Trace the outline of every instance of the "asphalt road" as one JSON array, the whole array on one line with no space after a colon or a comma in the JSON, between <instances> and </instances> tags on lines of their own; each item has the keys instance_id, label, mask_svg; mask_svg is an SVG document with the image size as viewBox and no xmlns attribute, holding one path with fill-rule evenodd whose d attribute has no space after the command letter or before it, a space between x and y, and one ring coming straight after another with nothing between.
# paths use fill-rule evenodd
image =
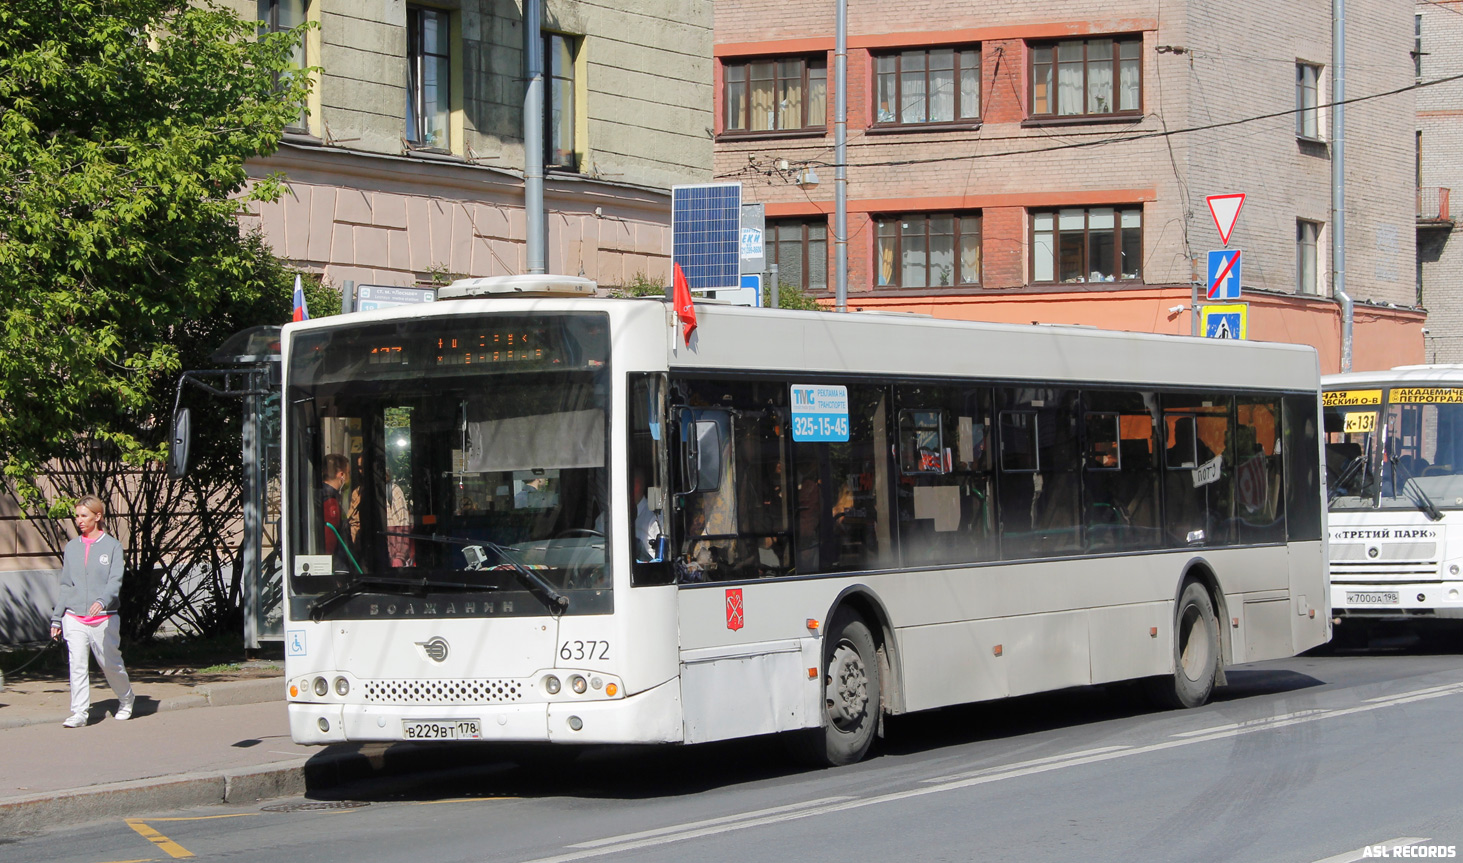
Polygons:
<instances>
[{"instance_id":1,"label":"asphalt road","mask_svg":"<svg viewBox=\"0 0 1463 863\"><path fill-rule=\"evenodd\" d=\"M809 772L788 762L777 741L757 740L697 747L595 751L570 764L519 752L458 770L352 790L348 799L294 799L246 807L207 807L57 831L0 844L0 860L100 863L178 858L330 863L460 861L946 861L1340 861L1364 859L1364 848L1381 845L1388 855L1453 855L1463 848L1463 655L1401 643L1358 653L1325 654L1237 667L1210 706L1185 712L1154 712L1125 687L1090 688L895 718L869 761L847 768Z\"/></svg>"}]
</instances>

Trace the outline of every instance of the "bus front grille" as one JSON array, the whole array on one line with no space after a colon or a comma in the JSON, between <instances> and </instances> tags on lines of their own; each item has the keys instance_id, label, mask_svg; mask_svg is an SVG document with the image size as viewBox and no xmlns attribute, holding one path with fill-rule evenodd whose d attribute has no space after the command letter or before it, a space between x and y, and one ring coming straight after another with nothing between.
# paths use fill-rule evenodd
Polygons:
<instances>
[{"instance_id":1,"label":"bus front grille","mask_svg":"<svg viewBox=\"0 0 1463 863\"><path fill-rule=\"evenodd\" d=\"M387 705L460 705L502 703L518 701L523 697L523 688L519 681L508 679L379 679L365 681L366 702Z\"/></svg>"}]
</instances>

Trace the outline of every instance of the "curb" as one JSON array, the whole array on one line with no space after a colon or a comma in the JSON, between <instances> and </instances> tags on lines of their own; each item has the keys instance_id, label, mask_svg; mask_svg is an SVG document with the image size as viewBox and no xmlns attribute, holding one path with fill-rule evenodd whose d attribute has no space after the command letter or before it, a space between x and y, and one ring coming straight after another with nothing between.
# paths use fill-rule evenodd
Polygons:
<instances>
[{"instance_id":1,"label":"curb","mask_svg":"<svg viewBox=\"0 0 1463 863\"><path fill-rule=\"evenodd\" d=\"M228 681L201 686L191 693L164 698L156 702L156 711L161 712L212 706L232 706L265 702L285 699L285 677L279 676L246 680ZM64 710L55 714L0 718L0 730L39 724L59 723L66 719L67 714Z\"/></svg>"},{"instance_id":2,"label":"curb","mask_svg":"<svg viewBox=\"0 0 1463 863\"><path fill-rule=\"evenodd\" d=\"M263 766L212 772L197 772L110 783L84 788L0 799L0 836L39 833L49 829L115 818L129 818L147 813L222 804L245 805L263 800L327 792L358 783L470 767L491 755L458 747L414 743L343 745L346 749L325 752L303 759L293 759Z\"/></svg>"},{"instance_id":3,"label":"curb","mask_svg":"<svg viewBox=\"0 0 1463 863\"><path fill-rule=\"evenodd\" d=\"M0 835L35 833L55 827L89 822L115 817L127 817L145 811L181 809L204 805L249 802L258 799L302 794L305 790L308 759L299 759L264 767L209 773L194 773L106 784L83 789L0 799Z\"/></svg>"}]
</instances>

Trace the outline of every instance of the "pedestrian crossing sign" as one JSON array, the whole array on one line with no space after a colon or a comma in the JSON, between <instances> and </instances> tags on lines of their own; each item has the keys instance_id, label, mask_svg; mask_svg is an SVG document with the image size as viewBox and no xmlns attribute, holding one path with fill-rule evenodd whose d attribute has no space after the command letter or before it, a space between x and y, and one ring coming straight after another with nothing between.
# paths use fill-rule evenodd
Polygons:
<instances>
[{"instance_id":1,"label":"pedestrian crossing sign","mask_svg":"<svg viewBox=\"0 0 1463 863\"><path fill-rule=\"evenodd\" d=\"M1201 321L1203 334L1208 338L1229 339L1247 339L1247 304L1212 304L1203 306L1201 310Z\"/></svg>"}]
</instances>

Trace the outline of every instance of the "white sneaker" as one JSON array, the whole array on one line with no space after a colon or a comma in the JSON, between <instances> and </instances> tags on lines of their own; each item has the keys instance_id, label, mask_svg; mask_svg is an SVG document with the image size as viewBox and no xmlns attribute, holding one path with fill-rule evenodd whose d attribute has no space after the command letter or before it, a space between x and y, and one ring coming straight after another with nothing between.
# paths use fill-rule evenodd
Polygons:
<instances>
[{"instance_id":1,"label":"white sneaker","mask_svg":"<svg viewBox=\"0 0 1463 863\"><path fill-rule=\"evenodd\" d=\"M114 720L123 721L129 720L132 716L135 699L129 699L126 704L120 706L114 715Z\"/></svg>"},{"instance_id":2,"label":"white sneaker","mask_svg":"<svg viewBox=\"0 0 1463 863\"><path fill-rule=\"evenodd\" d=\"M63 726L67 728L74 728L85 727L88 722L88 715L78 713L70 716L63 722Z\"/></svg>"}]
</instances>

